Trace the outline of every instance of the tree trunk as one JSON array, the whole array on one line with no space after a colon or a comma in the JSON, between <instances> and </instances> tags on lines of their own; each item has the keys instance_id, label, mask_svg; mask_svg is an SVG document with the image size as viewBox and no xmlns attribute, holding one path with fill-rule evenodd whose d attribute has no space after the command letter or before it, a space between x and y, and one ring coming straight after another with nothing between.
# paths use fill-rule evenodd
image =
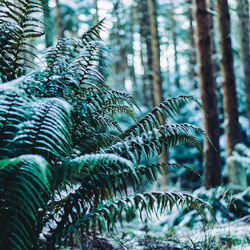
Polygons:
<instances>
[{"instance_id":1,"label":"tree trunk","mask_svg":"<svg viewBox=\"0 0 250 250\"><path fill-rule=\"evenodd\" d=\"M62 17L61 13L59 0L55 0L56 6L56 19L57 27L57 31L58 41L60 38L64 38L64 31L62 23Z\"/></svg>"},{"instance_id":2,"label":"tree trunk","mask_svg":"<svg viewBox=\"0 0 250 250\"><path fill-rule=\"evenodd\" d=\"M249 126L250 124L250 50L249 46L250 42L249 35L249 9L248 0L238 0L238 10L240 27L241 41L241 54L243 67L244 79L246 98L246 112L249 122Z\"/></svg>"},{"instance_id":3,"label":"tree trunk","mask_svg":"<svg viewBox=\"0 0 250 250\"><path fill-rule=\"evenodd\" d=\"M99 21L99 13L98 4L98 0L94 0L95 15L94 16L94 24L98 23Z\"/></svg>"},{"instance_id":4,"label":"tree trunk","mask_svg":"<svg viewBox=\"0 0 250 250\"><path fill-rule=\"evenodd\" d=\"M204 126L205 130L213 144L216 149L215 150L206 138L204 142L205 156L205 185L207 189L220 185L221 177L220 155L219 140L219 130L218 107L218 100L216 90L216 84L214 80L213 73L213 69L211 57L211 49L210 26L211 19L209 14L207 11L206 0L195 0L195 15L197 26L197 45L199 64L200 86L202 103L203 107L203 116Z\"/></svg>"},{"instance_id":5,"label":"tree trunk","mask_svg":"<svg viewBox=\"0 0 250 250\"><path fill-rule=\"evenodd\" d=\"M43 6L44 18L45 34L45 44L46 48L51 47L53 44L53 35L51 31L52 31L51 18L51 13L49 5L49 0L45 0Z\"/></svg>"},{"instance_id":6,"label":"tree trunk","mask_svg":"<svg viewBox=\"0 0 250 250\"><path fill-rule=\"evenodd\" d=\"M140 30L140 35L142 42L143 40L142 47L142 51L144 51L143 45L145 41L146 47L146 54L144 72L145 84L147 88L146 94L147 91L147 106L149 107L153 107L154 105L152 104L153 100L153 55L150 29L149 16L148 9L147 0L137 0L137 10L139 22Z\"/></svg>"},{"instance_id":7,"label":"tree trunk","mask_svg":"<svg viewBox=\"0 0 250 250\"><path fill-rule=\"evenodd\" d=\"M174 1L171 1L171 9L170 14L171 26L171 30L172 38L174 49L174 53L175 71L175 84L178 89L180 86L180 73L178 59L177 43L176 26L176 21L174 16L175 14L175 10Z\"/></svg>"},{"instance_id":8,"label":"tree trunk","mask_svg":"<svg viewBox=\"0 0 250 250\"><path fill-rule=\"evenodd\" d=\"M195 41L194 26L193 24L194 20L193 13L193 9L192 0L187 0L188 5L188 10L189 28L189 56L190 76L191 80L193 83L193 88L196 89L198 88L197 72L196 71L197 63L197 59Z\"/></svg>"},{"instance_id":9,"label":"tree trunk","mask_svg":"<svg viewBox=\"0 0 250 250\"><path fill-rule=\"evenodd\" d=\"M233 55L231 41L230 16L229 11L228 0L217 0L217 14L219 26L220 42L221 59L220 63L223 80L222 84L224 93L223 96L223 101L225 118L225 131L227 143L226 142L227 157L231 155L235 145L240 141L240 130L238 110L238 105L236 87L234 70L233 61Z\"/></svg>"},{"instance_id":10,"label":"tree trunk","mask_svg":"<svg viewBox=\"0 0 250 250\"><path fill-rule=\"evenodd\" d=\"M121 34L121 13L119 7L120 9L120 1L117 1L113 8L113 14L116 19L114 30L115 50L114 50L116 55L114 67L115 74L118 79L117 78L117 83L118 83L117 87L120 86L120 89L123 90L125 89L125 75L127 67L127 56L126 47L125 47L123 42L123 38Z\"/></svg>"},{"instance_id":11,"label":"tree trunk","mask_svg":"<svg viewBox=\"0 0 250 250\"><path fill-rule=\"evenodd\" d=\"M233 55L231 41L230 18L228 2L227 0L217 0L217 15L219 26L220 43L221 59L220 63L222 76L223 80L222 84L224 93L223 94L224 121L225 126L226 144L226 150L227 158L231 155L234 148L236 144L240 142L240 130L238 110L238 105L236 89L235 77L233 63ZM229 179L232 184L233 177L233 166L228 165L228 169Z\"/></svg>"},{"instance_id":12,"label":"tree trunk","mask_svg":"<svg viewBox=\"0 0 250 250\"><path fill-rule=\"evenodd\" d=\"M152 48L153 58L153 104L154 106L158 105L163 101L162 80L160 65L160 47L159 42L158 27L156 9L156 1L154 0L147 0L148 6L150 25L150 31ZM167 182L168 184L167 176L168 178L166 171L162 169L161 188L164 192L167 188ZM163 146L162 152L159 159L161 164L162 163L166 163L168 158L168 156L167 151L164 145Z\"/></svg>"},{"instance_id":13,"label":"tree trunk","mask_svg":"<svg viewBox=\"0 0 250 250\"><path fill-rule=\"evenodd\" d=\"M162 79L160 65L160 56L159 41L158 28L156 12L156 1L154 0L148 0L148 7L149 13L150 27L151 43L152 47L153 59L153 105L155 106L160 104L163 100L162 83Z\"/></svg>"},{"instance_id":14,"label":"tree trunk","mask_svg":"<svg viewBox=\"0 0 250 250\"><path fill-rule=\"evenodd\" d=\"M216 12L215 11L215 0L207 0L207 7L208 7L210 11L209 10L210 16L210 29L211 47L211 55L212 59L213 71L214 81L217 82L217 77L219 69L219 65L216 57L217 51L215 40L215 36L214 23L215 22L214 17Z\"/></svg>"}]
</instances>

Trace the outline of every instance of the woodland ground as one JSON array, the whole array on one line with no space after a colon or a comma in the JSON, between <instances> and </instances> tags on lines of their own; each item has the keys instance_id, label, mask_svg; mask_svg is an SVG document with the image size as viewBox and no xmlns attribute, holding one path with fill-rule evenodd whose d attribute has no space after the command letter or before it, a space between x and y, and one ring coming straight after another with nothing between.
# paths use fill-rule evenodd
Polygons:
<instances>
[{"instance_id":1,"label":"woodland ground","mask_svg":"<svg viewBox=\"0 0 250 250\"><path fill-rule=\"evenodd\" d=\"M162 224L162 221L155 218L153 220L143 224L136 219L132 222L124 223L122 227L117 226L117 231L97 236L92 243L89 242L87 246L83 247L67 248L61 248L61 250L72 249L115 250L161 250L174 250L185 249L190 250L194 249L205 250L221 250L225 249L244 250L250 249L250 216L245 216L245 217L234 221L223 223L216 223L213 225L203 225L199 228L191 229L187 227L177 227L171 228Z\"/></svg>"}]
</instances>

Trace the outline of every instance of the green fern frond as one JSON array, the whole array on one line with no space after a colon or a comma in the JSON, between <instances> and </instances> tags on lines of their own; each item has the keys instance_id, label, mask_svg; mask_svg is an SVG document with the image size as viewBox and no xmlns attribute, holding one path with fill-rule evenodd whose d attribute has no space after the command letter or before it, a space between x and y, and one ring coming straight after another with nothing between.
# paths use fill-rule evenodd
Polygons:
<instances>
[{"instance_id":1,"label":"green fern frond","mask_svg":"<svg viewBox=\"0 0 250 250\"><path fill-rule=\"evenodd\" d=\"M142 153L147 157L160 154L162 150L162 144L166 145L167 148L172 148L179 144L185 143L193 146L197 148L199 152L203 153L202 148L197 138L193 135L193 131L197 131L203 134L205 133L200 129L195 126L188 124L172 124L170 125L162 126L158 129L154 128L152 131L146 131L139 136L129 138L125 140L120 143L115 144L108 148L103 150L103 152L110 153L114 153L120 155L124 157L128 157L132 160L136 156L137 160L140 160Z\"/></svg>"},{"instance_id":2,"label":"green fern frond","mask_svg":"<svg viewBox=\"0 0 250 250\"><path fill-rule=\"evenodd\" d=\"M202 215L204 209L208 209L213 215L213 211L209 204L194 196L187 194L183 193L165 192L152 192L148 193L139 194L123 199L119 199L115 201L108 201L104 204L100 204L96 209L92 210L85 215L79 217L73 225L72 225L67 233L71 233L79 227L83 226L86 231L98 229L100 231L105 230L109 230L110 228L115 226L117 219L122 222L123 213L128 216L134 215L139 210L141 218L144 211L148 217L153 211L157 213L162 213L166 211L171 211L174 205L181 206L186 206L195 209Z\"/></svg>"},{"instance_id":3,"label":"green fern frond","mask_svg":"<svg viewBox=\"0 0 250 250\"><path fill-rule=\"evenodd\" d=\"M70 129L71 125L70 116L70 110L71 108L68 103L62 100L54 98L49 99L45 99L31 103L29 104L34 107L34 112L29 120L22 123L18 126L19 129L10 145L11 147L15 146L16 149L22 151L31 152L35 154L38 153L42 155L47 159L51 157L61 158L70 155L71 151L71 144Z\"/></svg>"},{"instance_id":4,"label":"green fern frond","mask_svg":"<svg viewBox=\"0 0 250 250\"><path fill-rule=\"evenodd\" d=\"M3 0L2 3L0 19L0 59L1 65L3 62L3 68L0 69L0 74L6 77L1 77L4 81L8 80L12 80L24 74L28 67L34 68L34 62L27 57L35 58L37 53L33 53L30 49L32 47L36 50L33 46L29 44L28 39L36 37L40 37L43 33L43 27L41 21L35 17L38 12L42 12L42 3L37 0L26 0L18 1L18 5L10 0Z\"/></svg>"},{"instance_id":5,"label":"green fern frond","mask_svg":"<svg viewBox=\"0 0 250 250\"><path fill-rule=\"evenodd\" d=\"M85 33L83 34L82 38L81 38L84 45L86 45L91 41L95 40L97 38L101 40L101 38L99 34L99 31L103 29L104 27L105 18L103 18L103 19L93 26Z\"/></svg>"},{"instance_id":6,"label":"green fern frond","mask_svg":"<svg viewBox=\"0 0 250 250\"><path fill-rule=\"evenodd\" d=\"M48 164L41 156L35 155L23 155L16 158L6 159L0 161L0 220L0 229L1 233L0 238L0 249L26 249L27 247L32 248L32 244L35 230L39 214L39 209L42 210L45 208L45 201L48 197L49 191L49 186L48 179L49 173Z\"/></svg>"},{"instance_id":7,"label":"green fern frond","mask_svg":"<svg viewBox=\"0 0 250 250\"><path fill-rule=\"evenodd\" d=\"M190 101L194 101L199 105L201 105L199 101L192 96L180 96L176 98L171 98L163 102L158 106L153 109L136 123L126 130L121 136L121 138L125 138L131 135L134 136L139 135L144 132L152 130L154 128L158 128L164 123L166 118L165 114L169 115L170 117L174 117L177 113L179 109L179 105L184 104Z\"/></svg>"}]
</instances>

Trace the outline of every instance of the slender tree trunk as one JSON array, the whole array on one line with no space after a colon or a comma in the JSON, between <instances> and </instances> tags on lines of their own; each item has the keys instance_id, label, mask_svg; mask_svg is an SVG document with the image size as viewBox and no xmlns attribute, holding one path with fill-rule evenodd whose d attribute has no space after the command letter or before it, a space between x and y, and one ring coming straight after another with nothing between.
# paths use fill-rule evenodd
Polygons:
<instances>
[{"instance_id":1,"label":"slender tree trunk","mask_svg":"<svg viewBox=\"0 0 250 250\"><path fill-rule=\"evenodd\" d=\"M98 4L98 0L94 0L94 5L95 11L94 22L95 24L99 22L99 13Z\"/></svg>"},{"instance_id":2,"label":"slender tree trunk","mask_svg":"<svg viewBox=\"0 0 250 250\"><path fill-rule=\"evenodd\" d=\"M249 122L249 126L250 124L250 50L249 43L250 45L249 32L249 4L248 0L238 0L238 10L240 27L241 41L241 54L243 67L244 79L246 98L246 112Z\"/></svg>"},{"instance_id":3,"label":"slender tree trunk","mask_svg":"<svg viewBox=\"0 0 250 250\"><path fill-rule=\"evenodd\" d=\"M64 31L62 23L62 17L61 13L59 0L55 0L56 6L56 15L57 29L57 33L58 39L63 38L64 38Z\"/></svg>"},{"instance_id":4,"label":"slender tree trunk","mask_svg":"<svg viewBox=\"0 0 250 250\"><path fill-rule=\"evenodd\" d=\"M116 18L115 36L114 39L116 39L116 45L117 49L116 50L116 54L119 55L115 60L115 73L117 77L120 77L117 79L119 84L118 86L122 86L122 88L120 89L124 90L125 88L125 74L127 66L127 60L126 49L124 46L123 41L122 43L123 38L121 35L120 30L121 32L121 22L120 17L121 19L120 11L119 6L120 8L120 0L118 0L114 6L113 11L113 13Z\"/></svg>"},{"instance_id":5,"label":"slender tree trunk","mask_svg":"<svg viewBox=\"0 0 250 250\"><path fill-rule=\"evenodd\" d=\"M180 72L178 60L177 42L176 27L175 12L174 8L175 9L174 1L171 1L171 9L170 13L171 27L172 39L174 47L174 53L175 71L175 84L178 89L180 86Z\"/></svg>"},{"instance_id":6,"label":"slender tree trunk","mask_svg":"<svg viewBox=\"0 0 250 250\"><path fill-rule=\"evenodd\" d=\"M158 28L156 12L156 1L154 0L148 0L149 17L150 23L150 30L152 47L153 59L153 105L159 105L163 100L162 83L162 79L160 65L160 56L159 41Z\"/></svg>"},{"instance_id":7,"label":"slender tree trunk","mask_svg":"<svg viewBox=\"0 0 250 250\"><path fill-rule=\"evenodd\" d=\"M204 109L203 116L204 124L204 128L216 149L215 150L206 138L204 143L205 153L205 185L207 189L220 185L221 177L220 155L219 142L219 130L218 107L218 100L216 90L216 84L214 80L213 73L213 69L211 57L211 49L210 26L211 19L209 14L207 11L206 0L195 0L195 16L197 24L197 44L199 64L200 84L202 103Z\"/></svg>"},{"instance_id":8,"label":"slender tree trunk","mask_svg":"<svg viewBox=\"0 0 250 250\"><path fill-rule=\"evenodd\" d=\"M198 88L197 72L196 71L197 63L197 59L195 41L194 26L193 24L194 20L193 13L193 9L192 0L187 0L188 5L188 10L189 28L189 55L190 77L193 83L193 88L196 89Z\"/></svg>"},{"instance_id":9,"label":"slender tree trunk","mask_svg":"<svg viewBox=\"0 0 250 250\"><path fill-rule=\"evenodd\" d=\"M217 82L217 77L219 69L219 65L217 61L216 55L217 53L215 39L214 21L215 11L215 0L207 0L207 5L210 11L209 10L210 16L210 29L211 47L211 51L212 61L213 69L214 81Z\"/></svg>"},{"instance_id":10,"label":"slender tree trunk","mask_svg":"<svg viewBox=\"0 0 250 250\"><path fill-rule=\"evenodd\" d=\"M159 42L158 27L156 9L156 0L147 0L149 13L150 27L151 40L153 56L153 104L154 106L158 105L163 101L162 80L160 64L160 47ZM168 178L166 171L162 169L161 188L164 192L167 188ZM160 163L166 163L168 158L166 147L163 144L163 149L161 154L160 157Z\"/></svg>"},{"instance_id":11,"label":"slender tree trunk","mask_svg":"<svg viewBox=\"0 0 250 250\"><path fill-rule=\"evenodd\" d=\"M143 89L144 95L144 102L147 107L152 107L152 101L153 91L153 55L151 42L151 38L149 24L149 19L148 8L146 0L137 0L137 6L136 4L137 13L137 17L139 24L140 31L141 47L141 61L144 66L143 68L144 70L143 81L144 85ZM146 50L146 53L144 53L144 50Z\"/></svg>"},{"instance_id":12,"label":"slender tree trunk","mask_svg":"<svg viewBox=\"0 0 250 250\"><path fill-rule=\"evenodd\" d=\"M220 63L223 80L222 84L224 93L223 96L223 101L225 118L225 126L226 142L227 158L231 155L235 145L240 142L240 130L238 110L238 106L235 77L233 62L233 55L231 41L230 16L229 11L228 0L217 0L217 14L219 26L220 42L221 59Z\"/></svg>"},{"instance_id":13,"label":"slender tree trunk","mask_svg":"<svg viewBox=\"0 0 250 250\"><path fill-rule=\"evenodd\" d=\"M226 150L227 158L232 155L235 145L240 142L240 130L238 108L238 103L237 98L235 78L233 62L233 55L231 41L230 18L228 2L227 0L217 0L217 14L219 26L220 42L221 59L220 63L222 76L223 80L222 84L224 93L223 94L224 121L225 126L226 144ZM228 164L228 160L227 163L229 177L229 181L232 183L235 182L234 175L236 171L233 164Z\"/></svg>"},{"instance_id":14,"label":"slender tree trunk","mask_svg":"<svg viewBox=\"0 0 250 250\"><path fill-rule=\"evenodd\" d=\"M51 18L51 13L49 5L49 0L44 0L43 7L44 17L45 33L45 44L46 48L47 48L53 45L53 36L51 32L52 31Z\"/></svg>"}]
</instances>

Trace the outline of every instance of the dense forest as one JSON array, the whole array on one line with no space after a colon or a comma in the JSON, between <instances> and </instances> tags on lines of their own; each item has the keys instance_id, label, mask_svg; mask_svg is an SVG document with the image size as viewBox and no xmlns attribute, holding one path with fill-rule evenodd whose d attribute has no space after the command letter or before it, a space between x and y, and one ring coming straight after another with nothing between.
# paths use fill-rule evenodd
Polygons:
<instances>
[{"instance_id":1,"label":"dense forest","mask_svg":"<svg viewBox=\"0 0 250 250\"><path fill-rule=\"evenodd\" d=\"M196 249L248 249L250 242L250 81L250 41L249 0L241 0L42 0L0 0L0 249Z\"/></svg>"}]
</instances>

